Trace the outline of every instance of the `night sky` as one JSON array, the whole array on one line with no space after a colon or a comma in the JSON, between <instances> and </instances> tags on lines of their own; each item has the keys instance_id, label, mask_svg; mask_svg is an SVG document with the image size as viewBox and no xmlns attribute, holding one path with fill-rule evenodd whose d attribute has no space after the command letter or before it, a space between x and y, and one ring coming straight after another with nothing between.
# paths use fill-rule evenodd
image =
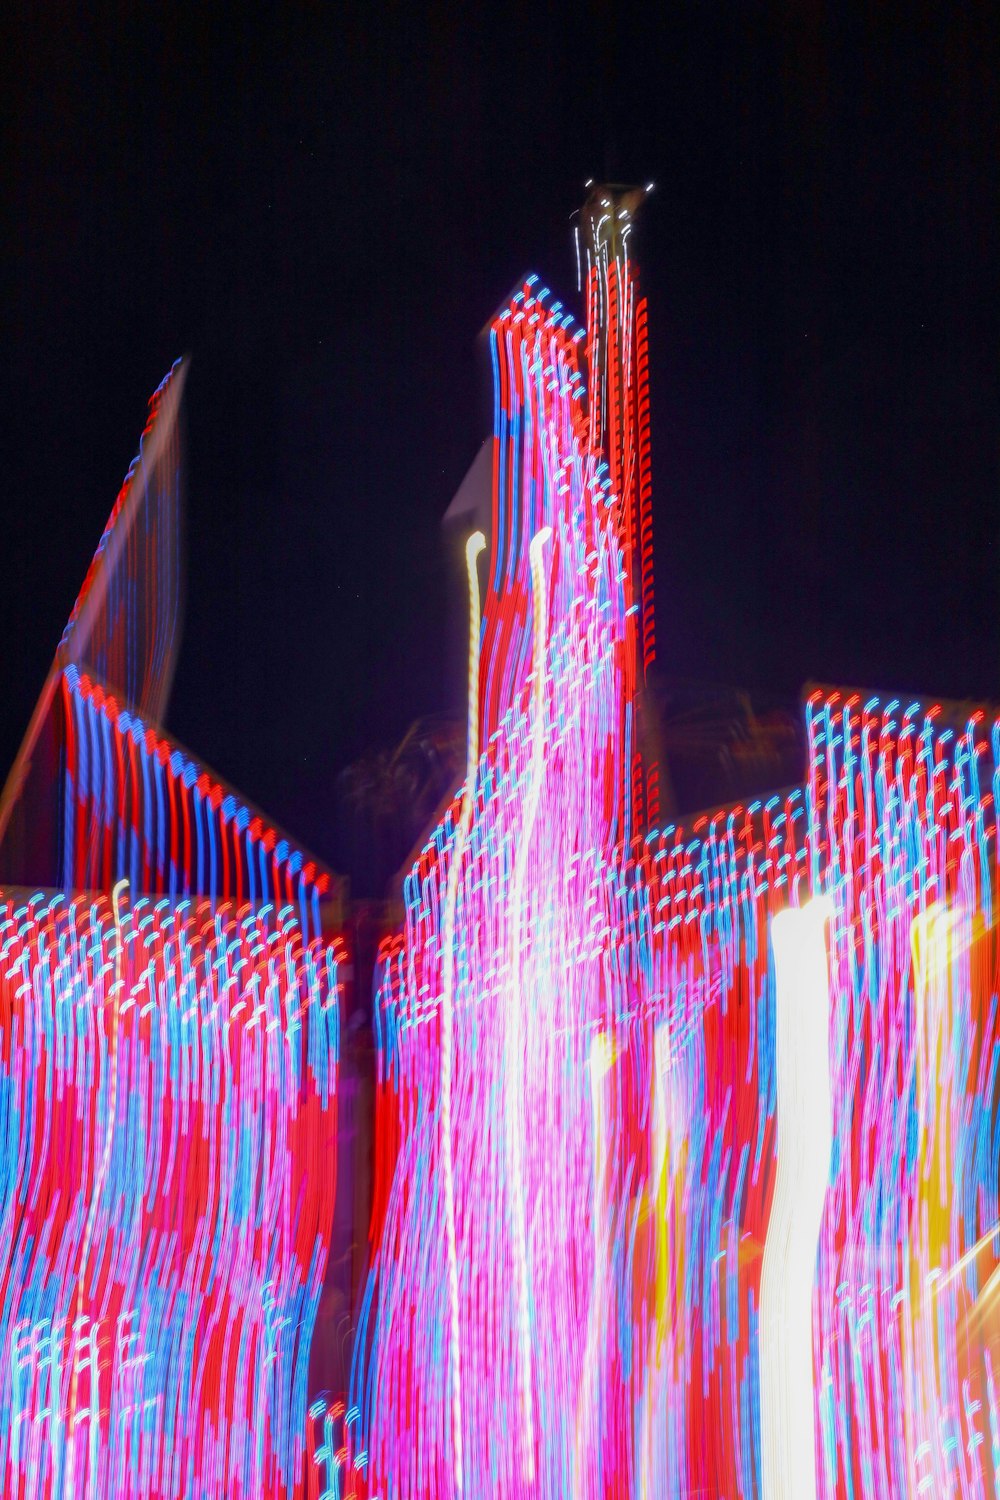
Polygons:
<instances>
[{"instance_id":1,"label":"night sky","mask_svg":"<svg viewBox=\"0 0 1000 1500\"><path fill-rule=\"evenodd\" d=\"M475 335L517 278L533 268L578 310L570 219L589 177L658 184L642 220L642 267L650 301L658 648L664 673L794 695L807 677L946 696L1000 697L997 298L997 13L994 4L856 5L649 5L660 21L626 22L623 6L254 6L228 26L195 6L45 6L5 21L2 397L3 554L0 761L9 765L144 421L146 400L176 356L188 352L187 618L168 725L179 739L318 852L335 858L333 778L357 754L398 738L416 715L447 708L449 593L464 587L443 546L439 521L486 431Z\"/></svg>"}]
</instances>

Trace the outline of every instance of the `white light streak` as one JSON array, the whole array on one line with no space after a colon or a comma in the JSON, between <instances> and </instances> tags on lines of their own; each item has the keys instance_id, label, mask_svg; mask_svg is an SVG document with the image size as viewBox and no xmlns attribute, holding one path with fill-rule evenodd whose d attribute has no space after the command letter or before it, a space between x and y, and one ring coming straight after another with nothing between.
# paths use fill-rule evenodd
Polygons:
<instances>
[{"instance_id":1,"label":"white light streak","mask_svg":"<svg viewBox=\"0 0 1000 1500\"><path fill-rule=\"evenodd\" d=\"M777 1081L776 1182L763 1259L759 1334L762 1471L763 1500L816 1500L816 1464L812 1330L812 1293L822 1215L829 1174L832 1139L832 1114L829 1069L829 982L824 926L833 909L825 896L775 916L771 929L776 981L775 1062Z\"/></svg>"},{"instance_id":2,"label":"white light streak","mask_svg":"<svg viewBox=\"0 0 1000 1500\"><path fill-rule=\"evenodd\" d=\"M441 1122L443 1187L447 1241L453 1448L456 1491L463 1490L462 1411L458 1260L455 1221L453 1140L452 1135L452 1094L454 1039L454 940L458 882L463 855L473 816L478 762L480 599L477 559L485 547L485 536L478 530L467 541L466 556L469 590L469 643L467 761L465 786L450 868L442 928L443 952L441 1074Z\"/></svg>"}]
</instances>

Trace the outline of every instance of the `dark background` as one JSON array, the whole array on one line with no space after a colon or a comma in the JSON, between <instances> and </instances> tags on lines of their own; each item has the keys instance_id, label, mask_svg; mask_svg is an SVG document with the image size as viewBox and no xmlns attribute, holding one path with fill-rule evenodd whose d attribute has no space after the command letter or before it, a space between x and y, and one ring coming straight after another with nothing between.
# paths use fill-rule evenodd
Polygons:
<instances>
[{"instance_id":1,"label":"dark background","mask_svg":"<svg viewBox=\"0 0 1000 1500\"><path fill-rule=\"evenodd\" d=\"M182 741L318 852L336 860L334 776L354 756L397 739L417 714L447 708L448 594L464 586L442 547L439 520L484 435L474 336L517 277L532 267L577 308L570 220L588 177L658 183L643 220L643 270L651 307L658 647L664 672L794 695L806 677L950 696L1000 697L997 417L997 30L995 5L656 5L633 23L619 4L554 7L254 6L228 24L199 7L138 4L105 10L50 4L4 22L2 290L0 763L9 764L144 421L146 399L177 355L188 351L188 614L168 725Z\"/></svg>"}]
</instances>

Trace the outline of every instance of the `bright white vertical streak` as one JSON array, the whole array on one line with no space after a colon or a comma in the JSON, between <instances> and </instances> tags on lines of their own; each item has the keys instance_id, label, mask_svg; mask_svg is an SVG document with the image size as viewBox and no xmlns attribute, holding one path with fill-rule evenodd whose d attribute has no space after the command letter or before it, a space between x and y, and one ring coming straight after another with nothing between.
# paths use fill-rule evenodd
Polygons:
<instances>
[{"instance_id":1,"label":"bright white vertical streak","mask_svg":"<svg viewBox=\"0 0 1000 1500\"><path fill-rule=\"evenodd\" d=\"M469 627L467 763L462 805L450 866L442 928L443 960L442 991L441 1084L440 1123L448 1272L452 1429L455 1485L459 1494L463 1487L462 1410L458 1263L455 1223L452 1094L454 1036L454 933L459 873L473 815L479 754L479 677L480 597L477 560L486 543L482 531L477 531L468 538L466 549L470 612Z\"/></svg>"},{"instance_id":2,"label":"bright white vertical streak","mask_svg":"<svg viewBox=\"0 0 1000 1500\"><path fill-rule=\"evenodd\" d=\"M539 804L544 768L544 724L546 681L546 651L547 579L542 551L553 532L546 526L533 537L529 547L533 600L534 703L530 764L519 843L516 851L510 889L510 987L505 1020L505 1109L506 1143L518 1332L518 1380L522 1422L522 1440L525 1448L523 1472L526 1482L533 1483L535 1470L531 1342L528 1276L526 1212L523 1161L523 1094L524 998L520 981L522 908L530 844Z\"/></svg>"},{"instance_id":3,"label":"bright white vertical streak","mask_svg":"<svg viewBox=\"0 0 1000 1500\"><path fill-rule=\"evenodd\" d=\"M829 1175L832 1141L832 1112L829 1073L829 980L824 926L833 909L828 897L777 914L771 926L776 982L775 1061L777 1085L776 1183L763 1256L759 1334L762 1472L762 1500L815 1500L814 1369L812 1343L812 1292L823 1208Z\"/></svg>"}]
</instances>

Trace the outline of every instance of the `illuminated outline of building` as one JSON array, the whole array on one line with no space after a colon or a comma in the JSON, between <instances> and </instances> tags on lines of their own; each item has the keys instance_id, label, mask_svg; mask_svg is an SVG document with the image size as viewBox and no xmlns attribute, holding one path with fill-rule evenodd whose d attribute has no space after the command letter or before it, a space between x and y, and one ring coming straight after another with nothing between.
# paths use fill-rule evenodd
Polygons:
<instances>
[{"instance_id":1,"label":"illuminated outline of building","mask_svg":"<svg viewBox=\"0 0 1000 1500\"><path fill-rule=\"evenodd\" d=\"M405 931L382 946L372 1273L362 1306L350 1403L307 1398L309 1340L332 1231L342 946L320 936L334 880L161 730L176 641L179 367L166 380L59 650L0 806L5 881L59 890L0 899L0 1119L11 1169L0 1196L0 1467L11 1495L228 1493L543 1496L996 1493L1000 1425L993 1358L1000 1254L996 876L1000 727L978 711L823 688L806 694L807 776L792 792L658 829L657 763L645 745L643 678L654 656L645 311L629 246L633 193L598 187L584 211L586 331L531 277L490 324L494 369L493 514L480 607L477 539L471 544L468 777L407 878ZM252 1285L250 1317L229 1293Z\"/></svg>"},{"instance_id":2,"label":"illuminated outline of building","mask_svg":"<svg viewBox=\"0 0 1000 1500\"><path fill-rule=\"evenodd\" d=\"M823 688L806 696L807 777L797 790L660 830L635 731L643 667L652 651L644 314L624 233L635 198L598 188L585 210L588 332L532 277L494 319L493 518L480 629L472 602L470 775L406 881L406 931L383 945L372 1270L358 1337L349 1425L356 1491L384 1495L798 1495L834 1496L993 1491L1000 1439L992 1350L1000 1245L995 794L1000 781L1000 724L985 736L983 713ZM810 1118L799 1092L808 1048L829 1134L778 1124ZM819 1008L810 1029L775 1029L775 1004L794 1022L797 1002ZM772 922L782 914L784 980L776 992ZM805 1390L783 1352L807 1350Z\"/></svg>"},{"instance_id":3,"label":"illuminated outline of building","mask_svg":"<svg viewBox=\"0 0 1000 1500\"><path fill-rule=\"evenodd\" d=\"M185 368L178 362L154 395L141 447L114 505L0 802L0 856L6 888L0 895L0 1134L9 1168L0 1192L0 1476L7 1496L298 1495L314 1469L307 1450L307 1403L311 1341L334 1222L340 994L345 971L343 943L324 938L342 895L334 877L189 755L159 725L169 692L179 631L181 452L178 430Z\"/></svg>"}]
</instances>

